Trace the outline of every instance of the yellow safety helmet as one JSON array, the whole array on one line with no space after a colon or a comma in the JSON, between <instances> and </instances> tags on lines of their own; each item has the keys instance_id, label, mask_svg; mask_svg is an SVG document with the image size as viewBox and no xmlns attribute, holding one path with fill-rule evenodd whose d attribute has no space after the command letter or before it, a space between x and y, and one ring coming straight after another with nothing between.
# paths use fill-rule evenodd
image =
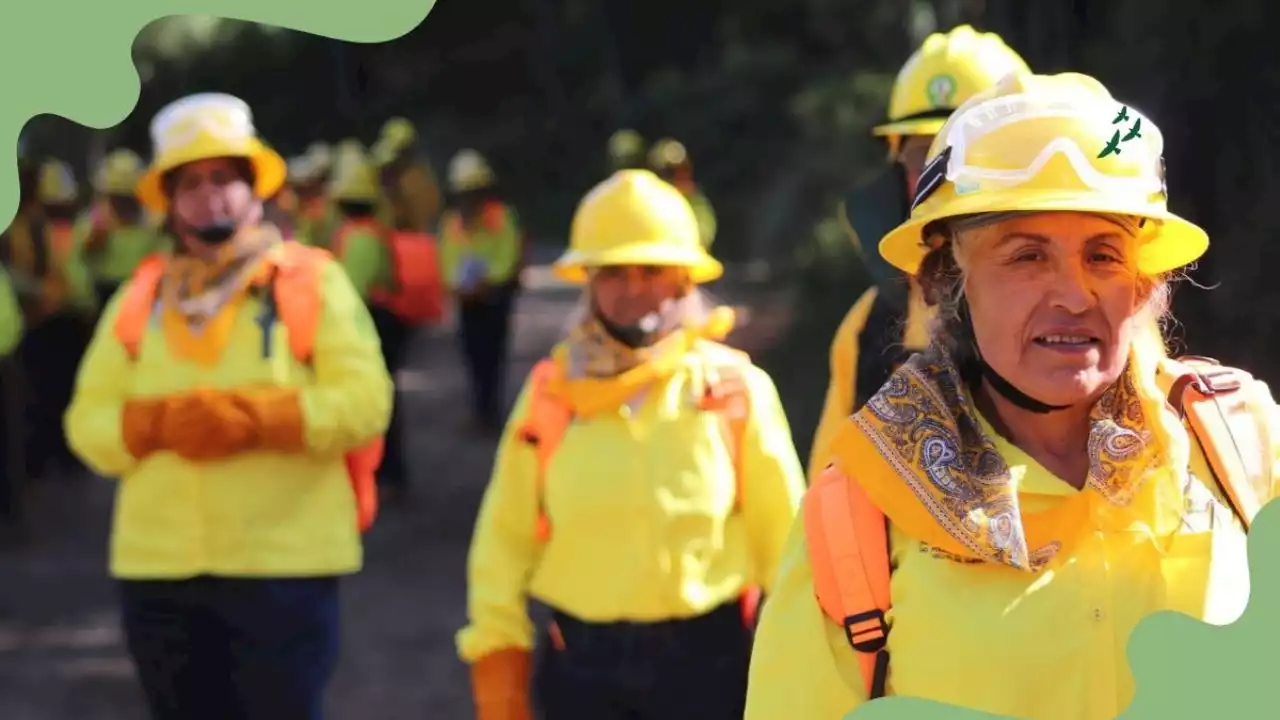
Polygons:
<instances>
[{"instance_id":1,"label":"yellow safety helmet","mask_svg":"<svg viewBox=\"0 0 1280 720\"><path fill-rule=\"evenodd\" d=\"M403 117L392 117L382 127L379 134L379 141L386 144L389 149L399 152L417 140L417 131L412 122Z\"/></svg>"},{"instance_id":2,"label":"yellow safety helmet","mask_svg":"<svg viewBox=\"0 0 1280 720\"><path fill-rule=\"evenodd\" d=\"M332 147L326 143L317 141L310 144L306 149L303 156L311 163L311 170L317 177L321 177L330 172L332 167L334 151Z\"/></svg>"},{"instance_id":3,"label":"yellow safety helmet","mask_svg":"<svg viewBox=\"0 0 1280 720\"><path fill-rule=\"evenodd\" d=\"M455 192L462 192L490 187L495 182L496 178L489 164L481 154L472 149L463 149L454 155L449 164L447 176L450 189Z\"/></svg>"},{"instance_id":4,"label":"yellow safety helmet","mask_svg":"<svg viewBox=\"0 0 1280 720\"><path fill-rule=\"evenodd\" d=\"M645 140L640 133L632 129L619 129L608 140L608 151L610 158L616 161L629 160L635 158L642 157L644 153Z\"/></svg>"},{"instance_id":5,"label":"yellow safety helmet","mask_svg":"<svg viewBox=\"0 0 1280 720\"><path fill-rule=\"evenodd\" d=\"M664 138L657 141L650 150L648 157L650 166L656 171L661 171L689 164L689 159L687 151L683 144L673 138Z\"/></svg>"},{"instance_id":6,"label":"yellow safety helmet","mask_svg":"<svg viewBox=\"0 0 1280 720\"><path fill-rule=\"evenodd\" d=\"M38 202L49 205L68 205L73 204L77 201L79 194L74 174L69 164L63 161L55 159L49 159L40 164L38 176L36 194Z\"/></svg>"},{"instance_id":7,"label":"yellow safety helmet","mask_svg":"<svg viewBox=\"0 0 1280 720\"><path fill-rule=\"evenodd\" d=\"M349 151L338 155L334 164L332 176L328 185L328 196L335 201L370 203L375 203L381 198L381 190L378 175L374 165L366 154Z\"/></svg>"},{"instance_id":8,"label":"yellow safety helmet","mask_svg":"<svg viewBox=\"0 0 1280 720\"><path fill-rule=\"evenodd\" d=\"M94 191L104 195L132 195L145 169L145 164L139 155L126 148L119 148L107 154L95 173L93 180Z\"/></svg>"},{"instance_id":9,"label":"yellow safety helmet","mask_svg":"<svg viewBox=\"0 0 1280 720\"><path fill-rule=\"evenodd\" d=\"M312 157L305 153L287 160L287 184L295 186L304 186L313 182L315 178L316 163Z\"/></svg>"},{"instance_id":10,"label":"yellow safety helmet","mask_svg":"<svg viewBox=\"0 0 1280 720\"><path fill-rule=\"evenodd\" d=\"M187 163L219 157L246 158L253 168L255 194L264 200L275 195L287 180L286 161L257 137L250 108L244 101L232 95L220 93L200 93L181 98L162 108L153 119L150 128L154 148L152 164L141 179L136 190L139 200L148 208L161 213L166 212L169 202L164 190L162 179L169 172Z\"/></svg>"},{"instance_id":11,"label":"yellow safety helmet","mask_svg":"<svg viewBox=\"0 0 1280 720\"><path fill-rule=\"evenodd\" d=\"M878 248L887 262L909 274L916 274L928 248L922 231L933 221L980 213L1031 211L1070 211L1124 215L1145 219L1138 255L1138 269L1145 274L1161 274L1196 260L1209 246L1206 231L1168 211L1163 158L1163 138L1157 126L1137 111L1116 101L1097 79L1081 74L1034 75L1027 72L1009 75L992 88L974 95L956 111L934 138L909 219L883 237Z\"/></svg>"},{"instance_id":12,"label":"yellow safety helmet","mask_svg":"<svg viewBox=\"0 0 1280 720\"><path fill-rule=\"evenodd\" d=\"M875 136L932 135L939 131L949 114L976 93L986 89L1011 72L1031 72L1023 58L994 33L979 33L971 25L963 24L946 33L934 33L928 36L920 48L916 50L899 71L891 93L887 122L872 129Z\"/></svg>"},{"instance_id":13,"label":"yellow safety helmet","mask_svg":"<svg viewBox=\"0 0 1280 720\"><path fill-rule=\"evenodd\" d=\"M691 206L680 192L648 170L628 169L618 171L590 191L578 205L571 225L569 250L552 265L553 273L562 280L578 284L587 282L589 268L619 265L650 265L687 267L694 283L706 283L723 275L723 265L707 253L702 244L697 221Z\"/></svg>"}]
</instances>

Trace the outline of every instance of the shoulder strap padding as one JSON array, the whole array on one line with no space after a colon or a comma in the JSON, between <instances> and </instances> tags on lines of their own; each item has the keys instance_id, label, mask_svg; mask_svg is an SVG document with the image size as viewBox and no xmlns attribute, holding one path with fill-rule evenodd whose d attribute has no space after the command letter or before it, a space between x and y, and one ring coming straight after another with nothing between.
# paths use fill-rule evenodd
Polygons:
<instances>
[{"instance_id":1,"label":"shoulder strap padding","mask_svg":"<svg viewBox=\"0 0 1280 720\"><path fill-rule=\"evenodd\" d=\"M1257 415L1267 409L1253 407L1247 390L1254 380L1252 375L1241 369L1225 366L1212 359L1198 356L1186 356L1173 360L1165 360L1163 369L1175 378L1170 388L1168 403L1183 419L1205 456L1218 484L1247 530L1261 507L1271 497L1272 477L1272 449L1264 418Z\"/></svg>"},{"instance_id":2,"label":"shoulder strap padding","mask_svg":"<svg viewBox=\"0 0 1280 720\"><path fill-rule=\"evenodd\" d=\"M538 540L545 542L550 536L550 522L545 510L544 493L547 472L552 458L559 446L573 418L572 407L549 391L547 386L559 378L561 370L556 360L552 358L544 358L533 367L529 381L530 386L527 410L518 431L520 439L533 448L537 459L535 490L537 498L537 524L535 530Z\"/></svg>"},{"instance_id":3,"label":"shoulder strap padding","mask_svg":"<svg viewBox=\"0 0 1280 720\"><path fill-rule=\"evenodd\" d=\"M858 484L832 465L827 467L807 492L803 504L805 532L816 597L825 615L844 628L849 643L857 653L869 698L883 696L888 666L887 640L888 628L886 616L891 607L888 533L885 516Z\"/></svg>"},{"instance_id":4,"label":"shoulder strap padding","mask_svg":"<svg viewBox=\"0 0 1280 720\"><path fill-rule=\"evenodd\" d=\"M164 261L162 257L153 255L144 259L135 270L128 282L117 313L113 329L116 338L132 361L138 357L141 340L146 331L153 309L157 291L164 269Z\"/></svg>"}]
</instances>

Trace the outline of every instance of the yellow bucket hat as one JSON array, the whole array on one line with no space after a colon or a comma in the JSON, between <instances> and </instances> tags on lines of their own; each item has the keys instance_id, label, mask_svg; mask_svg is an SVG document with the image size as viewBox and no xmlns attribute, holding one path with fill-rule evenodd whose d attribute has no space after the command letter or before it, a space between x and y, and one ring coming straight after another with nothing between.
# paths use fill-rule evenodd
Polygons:
<instances>
[{"instance_id":1,"label":"yellow bucket hat","mask_svg":"<svg viewBox=\"0 0 1280 720\"><path fill-rule=\"evenodd\" d=\"M184 97L171 103L160 110L151 123L151 134L154 148L152 164L141 178L136 190L139 200L153 212L165 212L169 204L163 186L163 178L168 172L188 163L218 157L246 158L254 170L254 192L259 198L266 199L275 195L286 182L287 164L278 153L264 145L257 137L249 105L235 96L219 93L201 93Z\"/></svg>"},{"instance_id":2,"label":"yellow bucket hat","mask_svg":"<svg viewBox=\"0 0 1280 720\"><path fill-rule=\"evenodd\" d=\"M678 190L648 170L629 169L618 171L590 191L579 204L572 221L569 248L552 266L553 273L562 280L577 284L586 283L590 268L621 265L679 266L688 268L693 283L706 283L723 275L723 265L703 249L696 218L690 204Z\"/></svg>"},{"instance_id":3,"label":"yellow bucket hat","mask_svg":"<svg viewBox=\"0 0 1280 720\"><path fill-rule=\"evenodd\" d=\"M1207 232L1168 210L1163 157L1163 140L1159 128L1137 111L1115 100L1098 80L1082 74L1037 75L1016 72L957 108L933 141L908 220L880 239L879 250L887 262L909 274L916 274L928 250L923 229L937 220L984 213L1031 211L1069 211L1126 215L1144 220L1138 253L1138 269L1145 274L1160 274L1193 262L1208 249Z\"/></svg>"},{"instance_id":4,"label":"yellow bucket hat","mask_svg":"<svg viewBox=\"0 0 1280 720\"><path fill-rule=\"evenodd\" d=\"M45 160L40 166L37 182L36 196L40 203L52 205L66 205L76 203L79 194L76 180L70 165L63 161L55 159Z\"/></svg>"}]
</instances>

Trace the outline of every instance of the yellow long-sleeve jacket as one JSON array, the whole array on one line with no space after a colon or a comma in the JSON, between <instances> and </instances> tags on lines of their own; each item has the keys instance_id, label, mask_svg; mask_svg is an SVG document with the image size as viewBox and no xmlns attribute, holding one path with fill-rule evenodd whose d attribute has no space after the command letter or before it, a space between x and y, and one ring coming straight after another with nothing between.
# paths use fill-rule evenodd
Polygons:
<instances>
[{"instance_id":1,"label":"yellow long-sleeve jacket","mask_svg":"<svg viewBox=\"0 0 1280 720\"><path fill-rule=\"evenodd\" d=\"M873 286L858 299L846 315L833 338L829 353L829 382L820 419L811 446L807 477L812 483L829 461L829 444L838 429L854 410L854 400L857 389L857 373L862 333L879 290ZM922 348L928 344L928 324L933 315L933 310L926 305L920 292L913 287L904 326L901 330L901 342L907 348ZM871 348L872 353L882 348Z\"/></svg>"},{"instance_id":2,"label":"yellow long-sleeve jacket","mask_svg":"<svg viewBox=\"0 0 1280 720\"><path fill-rule=\"evenodd\" d=\"M0 359L8 357L20 341L24 328L23 318L18 299L7 272L0 265Z\"/></svg>"},{"instance_id":3,"label":"yellow long-sleeve jacket","mask_svg":"<svg viewBox=\"0 0 1280 720\"><path fill-rule=\"evenodd\" d=\"M1215 483L1193 480L1194 489L1184 489L1184 525L1161 553L1140 530L1149 519L1136 507L1131 521L1122 522L1100 509L1093 513L1069 553L1042 571L1027 572L986 564L966 564L934 554L895 525L890 527L892 609L890 613L888 695L920 697L998 715L1053 720L1115 718L1131 702L1135 687L1125 655L1130 632L1142 618L1160 610L1176 610L1213 624L1233 623L1248 601L1249 576L1244 533ZM825 616L814 594L813 572L802 518L795 523L786 546L774 592L764 608L754 646L745 719L750 720L839 720L866 702L862 675L843 628ZM1076 490L997 434L982 417L983 428L1018 483L1018 499L1024 516L1054 509L1091 490ZM1259 384L1253 401L1269 415L1272 436L1280 416L1268 389ZM1193 443L1189 469L1192 478L1212 478L1203 454ZM1273 436L1269 441L1276 450L1272 478L1280 477L1280 447ZM1158 380L1166 391L1171 377Z\"/></svg>"},{"instance_id":4,"label":"yellow long-sleeve jacket","mask_svg":"<svg viewBox=\"0 0 1280 720\"><path fill-rule=\"evenodd\" d=\"M259 301L251 296L241 301L222 361L211 369L174 358L158 328L148 328L137 361L132 361L112 332L124 293L118 293L107 306L80 367L71 404L64 419L70 447L98 474L120 478L111 539L111 572L118 578L182 578L202 574L242 576L306 576L351 573L362 567L362 549L356 522L356 507L343 456L385 432L390 419L392 388L371 318L338 262L326 262L321 273L323 307L310 366L299 365L290 351L286 327L270 327L269 353L265 353ZM194 463L170 452L157 452L138 462L122 441L122 410L129 397L166 397L202 387L234 389L265 384L299 388L308 453L299 455L250 451L215 462Z\"/></svg>"},{"instance_id":5,"label":"yellow long-sleeve jacket","mask_svg":"<svg viewBox=\"0 0 1280 720\"><path fill-rule=\"evenodd\" d=\"M802 471L775 386L763 369L747 366L743 373L750 399L750 414L742 441L741 511L734 512L736 483L731 456L713 413L694 410L689 400L698 362L693 355L672 377L651 388L637 408L625 404L615 412L571 424L548 468L545 492L546 511L555 530L545 546L534 538L537 509L535 453L515 432L529 405L529 385L522 390L500 445L492 477L478 515L468 561L468 624L456 637L460 657L467 663L502 648L531 648L535 635L525 606L531 597L587 622L646 621L697 616L737 597L752 583L770 593L782 547L803 490Z\"/></svg>"}]
</instances>

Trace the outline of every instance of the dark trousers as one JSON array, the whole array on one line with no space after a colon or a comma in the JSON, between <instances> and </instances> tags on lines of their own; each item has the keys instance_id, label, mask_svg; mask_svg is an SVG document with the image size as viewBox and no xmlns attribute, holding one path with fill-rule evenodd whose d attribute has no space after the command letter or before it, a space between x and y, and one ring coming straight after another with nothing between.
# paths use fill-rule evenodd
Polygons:
<instances>
[{"instance_id":1,"label":"dark trousers","mask_svg":"<svg viewBox=\"0 0 1280 720\"><path fill-rule=\"evenodd\" d=\"M464 300L459 303L458 335L471 386L473 413L476 419L493 427L501 427L503 418L504 387L510 332L510 320L517 288L514 284L493 288L480 298Z\"/></svg>"},{"instance_id":2,"label":"dark trousers","mask_svg":"<svg viewBox=\"0 0 1280 720\"><path fill-rule=\"evenodd\" d=\"M0 523L16 520L21 509L20 496L25 471L23 422L24 398L21 370L17 356L12 356L0 359Z\"/></svg>"},{"instance_id":3,"label":"dark trousers","mask_svg":"<svg viewBox=\"0 0 1280 720\"><path fill-rule=\"evenodd\" d=\"M340 638L338 579L333 577L293 579L233 579L204 577L180 581L124 581L120 583L124 634L153 720L322 720L324 691L337 661Z\"/></svg>"},{"instance_id":4,"label":"dark trousers","mask_svg":"<svg viewBox=\"0 0 1280 720\"><path fill-rule=\"evenodd\" d=\"M39 477L54 469L53 464L58 463L72 469L80 464L68 447L63 429L63 416L70 402L78 367L92 331L89 320L69 312L49 317L28 330L19 348L22 363L28 383L27 408L28 427L26 453L28 474L32 477Z\"/></svg>"},{"instance_id":5,"label":"dark trousers","mask_svg":"<svg viewBox=\"0 0 1280 720\"><path fill-rule=\"evenodd\" d=\"M370 306L369 310L380 338L383 354L387 369L394 379L405 362L410 330L394 313L377 306ZM389 426L385 438L384 458L378 474L380 484L402 486L407 480L402 440L403 404L397 383Z\"/></svg>"},{"instance_id":6,"label":"dark trousers","mask_svg":"<svg viewBox=\"0 0 1280 720\"><path fill-rule=\"evenodd\" d=\"M563 642L556 641L548 629L541 636L533 681L535 701L543 720L741 720L744 714L752 635L744 626L739 605L731 602L699 618L655 623L591 625L554 611L553 621Z\"/></svg>"}]
</instances>

